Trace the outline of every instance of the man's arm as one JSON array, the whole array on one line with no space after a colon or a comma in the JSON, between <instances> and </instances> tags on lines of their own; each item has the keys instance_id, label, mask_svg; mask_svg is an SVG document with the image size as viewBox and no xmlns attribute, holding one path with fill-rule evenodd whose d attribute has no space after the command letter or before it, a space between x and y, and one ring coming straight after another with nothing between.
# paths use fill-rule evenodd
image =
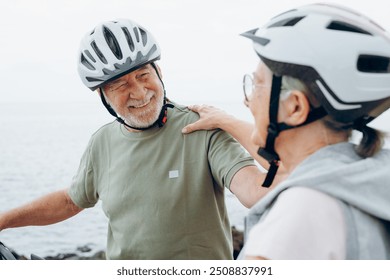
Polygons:
<instances>
[{"instance_id":1,"label":"man's arm","mask_svg":"<svg viewBox=\"0 0 390 280\"><path fill-rule=\"evenodd\" d=\"M258 201L263 197L275 186L279 183L285 178L286 174L277 174L273 183L270 188L263 187L261 186L265 178L266 174L262 172L255 166L246 166L239 170L233 177L230 185L230 189L245 207L250 208Z\"/></svg>"},{"instance_id":2,"label":"man's arm","mask_svg":"<svg viewBox=\"0 0 390 280\"><path fill-rule=\"evenodd\" d=\"M74 204L68 194L67 190L61 190L49 194L22 206L0 214L0 231L4 229L27 226L40 225L38 226L53 224L68 219L83 210L83 209Z\"/></svg>"}]
</instances>

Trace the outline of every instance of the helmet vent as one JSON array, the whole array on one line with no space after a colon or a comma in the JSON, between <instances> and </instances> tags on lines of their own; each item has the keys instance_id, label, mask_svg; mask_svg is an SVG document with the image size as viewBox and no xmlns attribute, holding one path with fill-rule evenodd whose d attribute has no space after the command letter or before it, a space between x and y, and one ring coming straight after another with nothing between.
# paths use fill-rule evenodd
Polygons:
<instances>
[{"instance_id":1,"label":"helmet vent","mask_svg":"<svg viewBox=\"0 0 390 280\"><path fill-rule=\"evenodd\" d=\"M302 17L297 17L285 19L277 22L267 27L269 28L280 27L293 26L295 25L304 18L304 16Z\"/></svg>"},{"instance_id":2,"label":"helmet vent","mask_svg":"<svg viewBox=\"0 0 390 280\"><path fill-rule=\"evenodd\" d=\"M122 30L124 33L128 44L131 51L134 51L135 48L134 43L127 28L122 28Z\"/></svg>"},{"instance_id":3,"label":"helmet vent","mask_svg":"<svg viewBox=\"0 0 390 280\"><path fill-rule=\"evenodd\" d=\"M81 56L81 62L80 60L81 64L82 64L90 70L96 70L94 66L87 60L86 59L83 53Z\"/></svg>"},{"instance_id":4,"label":"helmet vent","mask_svg":"<svg viewBox=\"0 0 390 280\"><path fill-rule=\"evenodd\" d=\"M390 73L390 58L388 57L379 56L367 55L360 55L358 59L357 66L357 67L360 72L371 73Z\"/></svg>"},{"instance_id":5,"label":"helmet vent","mask_svg":"<svg viewBox=\"0 0 390 280\"><path fill-rule=\"evenodd\" d=\"M96 61L94 57L93 57L89 51L90 50L85 50L84 53L87 57L95 63L96 63Z\"/></svg>"},{"instance_id":6,"label":"helmet vent","mask_svg":"<svg viewBox=\"0 0 390 280\"><path fill-rule=\"evenodd\" d=\"M95 41L94 40L91 44L91 46L101 61L105 64L107 64L107 61L103 54L97 46Z\"/></svg>"},{"instance_id":7,"label":"helmet vent","mask_svg":"<svg viewBox=\"0 0 390 280\"><path fill-rule=\"evenodd\" d=\"M146 46L147 40L147 35L145 31L143 29L139 28L140 33L141 35L143 46Z\"/></svg>"},{"instance_id":8,"label":"helmet vent","mask_svg":"<svg viewBox=\"0 0 390 280\"><path fill-rule=\"evenodd\" d=\"M123 55L119 44L113 33L108 28L104 27L103 30L104 37L110 49L117 59L122 59Z\"/></svg>"},{"instance_id":9,"label":"helmet vent","mask_svg":"<svg viewBox=\"0 0 390 280\"><path fill-rule=\"evenodd\" d=\"M338 21L332 21L327 27L327 29L335 30L340 31L351 32L369 35L373 35L371 33L367 31L355 26L344 22Z\"/></svg>"},{"instance_id":10,"label":"helmet vent","mask_svg":"<svg viewBox=\"0 0 390 280\"><path fill-rule=\"evenodd\" d=\"M136 27L134 27L133 30L135 34L136 38L136 41L139 42L140 42L139 33L138 32L138 28Z\"/></svg>"}]
</instances>

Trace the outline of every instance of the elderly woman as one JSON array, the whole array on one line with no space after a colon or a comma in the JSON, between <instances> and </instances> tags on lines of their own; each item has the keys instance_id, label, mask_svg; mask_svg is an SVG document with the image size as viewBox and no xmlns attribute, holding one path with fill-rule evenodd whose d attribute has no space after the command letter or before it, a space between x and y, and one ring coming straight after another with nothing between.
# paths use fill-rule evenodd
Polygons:
<instances>
[{"instance_id":1,"label":"elderly woman","mask_svg":"<svg viewBox=\"0 0 390 280\"><path fill-rule=\"evenodd\" d=\"M390 35L371 20L356 12L343 7L324 4L312 4L288 11L274 18L262 28L254 29L242 35L252 40L260 61L253 75L245 75L244 80L245 103L254 115L255 125L238 125L239 121L217 109L205 106L193 106L192 109L200 114L201 120L184 128L186 132L214 127L219 127L229 132L248 149L253 150L254 145L259 146L258 154L267 160L270 166L264 186L277 185L251 209L247 219L247 241L241 254L242 258L257 259L390 259L390 151L382 149L384 134L366 125L390 107ZM281 162L287 177L282 182L275 184L273 180ZM362 139L358 145L349 142L353 129L362 132ZM251 144L245 139L251 129Z\"/></svg>"}]
</instances>

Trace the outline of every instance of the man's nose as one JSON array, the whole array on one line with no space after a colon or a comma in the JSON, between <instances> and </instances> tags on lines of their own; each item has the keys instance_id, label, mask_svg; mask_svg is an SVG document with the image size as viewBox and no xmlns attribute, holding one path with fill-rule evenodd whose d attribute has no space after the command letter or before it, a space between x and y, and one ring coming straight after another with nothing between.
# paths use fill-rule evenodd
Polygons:
<instances>
[{"instance_id":1,"label":"man's nose","mask_svg":"<svg viewBox=\"0 0 390 280\"><path fill-rule=\"evenodd\" d=\"M138 82L131 82L133 83L129 83L128 92L130 98L133 99L144 99L147 92L147 90L145 86L142 83Z\"/></svg>"}]
</instances>

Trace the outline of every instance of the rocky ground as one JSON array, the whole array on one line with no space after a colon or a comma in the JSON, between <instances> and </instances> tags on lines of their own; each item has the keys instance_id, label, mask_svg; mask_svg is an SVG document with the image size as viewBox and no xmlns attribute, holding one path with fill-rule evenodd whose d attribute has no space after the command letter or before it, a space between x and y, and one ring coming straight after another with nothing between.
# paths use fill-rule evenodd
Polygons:
<instances>
[{"instance_id":1,"label":"rocky ground","mask_svg":"<svg viewBox=\"0 0 390 280\"><path fill-rule=\"evenodd\" d=\"M106 260L105 251L99 251L88 255L88 253L92 251L88 246L84 246L76 249L76 252L68 253L60 253L54 256L43 256L44 259L49 260ZM236 229L233 225L232 229L233 243L233 255L235 259L236 259L243 246L243 233ZM17 259L25 260L30 259L25 256L20 255L15 252L13 253Z\"/></svg>"}]
</instances>

